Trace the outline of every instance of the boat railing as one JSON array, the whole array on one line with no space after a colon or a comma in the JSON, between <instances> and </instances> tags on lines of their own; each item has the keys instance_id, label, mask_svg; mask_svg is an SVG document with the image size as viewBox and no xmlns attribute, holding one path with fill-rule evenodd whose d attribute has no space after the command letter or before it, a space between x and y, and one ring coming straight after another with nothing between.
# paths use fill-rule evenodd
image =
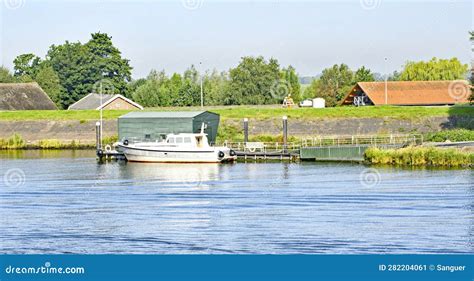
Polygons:
<instances>
[{"instance_id":1,"label":"boat railing","mask_svg":"<svg viewBox=\"0 0 474 281\"><path fill-rule=\"evenodd\" d=\"M151 139L147 138L129 137L131 138L122 139L121 142L127 140L129 144L140 143L153 143L162 142L165 140L163 139Z\"/></svg>"}]
</instances>

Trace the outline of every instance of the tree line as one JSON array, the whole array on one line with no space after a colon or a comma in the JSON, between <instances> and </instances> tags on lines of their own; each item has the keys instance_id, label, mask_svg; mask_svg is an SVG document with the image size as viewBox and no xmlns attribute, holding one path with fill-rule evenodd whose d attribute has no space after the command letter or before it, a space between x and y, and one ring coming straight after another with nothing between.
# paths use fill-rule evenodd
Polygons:
<instances>
[{"instance_id":1,"label":"tree line","mask_svg":"<svg viewBox=\"0 0 474 281\"><path fill-rule=\"evenodd\" d=\"M368 82L382 79L410 81L467 79L468 64L462 64L457 58L445 59L434 58L429 61L407 62L400 73L396 71L388 77L378 77L369 69L363 66L353 71L347 64L337 64L323 70L320 76L303 89L300 84L297 71L290 65L283 68L275 58L266 59L262 56L254 57L243 57L237 66L226 71L209 70L204 73L199 73L193 64L182 73L167 74L164 70L152 70L147 77L134 80L131 77L132 68L128 59L123 58L119 49L113 45L112 37L104 33L92 33L89 41L85 43L67 41L60 45L51 45L44 59L32 53L20 55L14 59L14 69L12 73L4 67L0 67L0 83L36 81L60 108L65 108L91 92L97 92L121 94L132 99L146 107L177 106L195 106L200 104L201 84L203 89L205 105L244 105L279 104L290 94L295 102L308 98L321 97L325 99L327 106L336 106L357 82ZM470 33L472 41L474 33Z\"/></svg>"}]
</instances>

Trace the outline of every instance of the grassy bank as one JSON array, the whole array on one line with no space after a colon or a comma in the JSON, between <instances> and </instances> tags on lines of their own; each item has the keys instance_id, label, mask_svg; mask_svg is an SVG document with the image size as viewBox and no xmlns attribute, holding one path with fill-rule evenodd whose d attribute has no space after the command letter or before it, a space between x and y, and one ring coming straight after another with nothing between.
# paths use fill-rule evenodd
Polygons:
<instances>
[{"instance_id":1,"label":"grassy bank","mask_svg":"<svg viewBox=\"0 0 474 281\"><path fill-rule=\"evenodd\" d=\"M216 141L219 143L223 143L224 141L243 142L244 138L243 129L238 127L225 125L220 125L219 128ZM249 142L283 142L283 134L279 134L277 135L249 135ZM288 136L288 142L296 142L300 140L300 138L293 136Z\"/></svg>"},{"instance_id":2,"label":"grassy bank","mask_svg":"<svg viewBox=\"0 0 474 281\"><path fill-rule=\"evenodd\" d=\"M427 117L458 116L472 116L474 119L474 107L470 106L438 107L421 107L415 106L411 107L391 106L367 107L340 107L319 109L307 108L297 108L285 109L278 106L221 106L219 107L206 107L204 109L220 114L222 119L234 119L251 118L265 120L263 119L279 118L286 115L290 118L305 120L323 118L381 118L388 117L398 119L407 119L409 120ZM67 111L69 110L37 111L6 111L0 112L0 120L14 120L18 121L27 120L76 120L80 121L95 120L99 119L99 111L93 110ZM172 107L168 108L147 108L146 111L178 111L201 110L200 107ZM118 110L103 111L104 119L115 119L130 111Z\"/></svg>"},{"instance_id":3,"label":"grassy bank","mask_svg":"<svg viewBox=\"0 0 474 281\"><path fill-rule=\"evenodd\" d=\"M95 148L95 144L90 142L86 143L76 140L67 141L54 139L45 139L37 142L31 143L25 141L20 135L16 134L7 139L0 139L0 149L5 150L35 149L46 149L50 150L61 149L91 149ZM103 143L106 144L110 144L117 141L117 136L110 137L104 138Z\"/></svg>"},{"instance_id":4,"label":"grassy bank","mask_svg":"<svg viewBox=\"0 0 474 281\"><path fill-rule=\"evenodd\" d=\"M451 167L472 167L474 164L474 153L470 152L466 152L456 149L446 149L431 147L407 147L409 148L395 149L388 149L370 148L365 151L365 159L368 163L375 164L384 164L410 166L428 166Z\"/></svg>"},{"instance_id":5,"label":"grassy bank","mask_svg":"<svg viewBox=\"0 0 474 281\"><path fill-rule=\"evenodd\" d=\"M425 140L431 142L443 142L447 141L456 142L470 141L474 141L474 130L462 129L454 129L450 130L447 130L436 132L426 134L424 137Z\"/></svg>"}]
</instances>

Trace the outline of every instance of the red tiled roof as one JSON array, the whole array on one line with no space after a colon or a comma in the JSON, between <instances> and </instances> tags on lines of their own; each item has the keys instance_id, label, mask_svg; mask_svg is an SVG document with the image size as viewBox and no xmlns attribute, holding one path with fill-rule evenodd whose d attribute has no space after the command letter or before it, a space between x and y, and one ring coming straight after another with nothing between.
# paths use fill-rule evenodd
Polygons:
<instances>
[{"instance_id":1,"label":"red tiled roof","mask_svg":"<svg viewBox=\"0 0 474 281\"><path fill-rule=\"evenodd\" d=\"M468 99L471 94L471 89L467 81L461 80L456 80L452 81L387 81L387 104L392 105L438 105L462 103L467 103ZM363 91L375 105L381 105L385 104L385 82L359 82L343 100L342 104L352 104L354 94L358 91Z\"/></svg>"}]
</instances>

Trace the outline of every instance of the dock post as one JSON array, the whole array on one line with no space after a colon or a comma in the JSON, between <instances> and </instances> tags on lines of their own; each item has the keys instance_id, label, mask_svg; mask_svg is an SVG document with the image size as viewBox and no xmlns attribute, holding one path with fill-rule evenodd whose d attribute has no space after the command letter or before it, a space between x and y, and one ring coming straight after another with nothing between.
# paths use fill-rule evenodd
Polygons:
<instances>
[{"instance_id":1,"label":"dock post","mask_svg":"<svg viewBox=\"0 0 474 281\"><path fill-rule=\"evenodd\" d=\"M248 118L244 118L243 122L244 128L244 143L247 143L248 141Z\"/></svg>"},{"instance_id":2,"label":"dock post","mask_svg":"<svg viewBox=\"0 0 474 281\"><path fill-rule=\"evenodd\" d=\"M97 156L101 159L103 157L101 141L101 124L100 122L96 122L96 150Z\"/></svg>"},{"instance_id":3,"label":"dock post","mask_svg":"<svg viewBox=\"0 0 474 281\"><path fill-rule=\"evenodd\" d=\"M287 150L287 139L288 129L287 116L283 116L283 152L285 153Z\"/></svg>"}]
</instances>

